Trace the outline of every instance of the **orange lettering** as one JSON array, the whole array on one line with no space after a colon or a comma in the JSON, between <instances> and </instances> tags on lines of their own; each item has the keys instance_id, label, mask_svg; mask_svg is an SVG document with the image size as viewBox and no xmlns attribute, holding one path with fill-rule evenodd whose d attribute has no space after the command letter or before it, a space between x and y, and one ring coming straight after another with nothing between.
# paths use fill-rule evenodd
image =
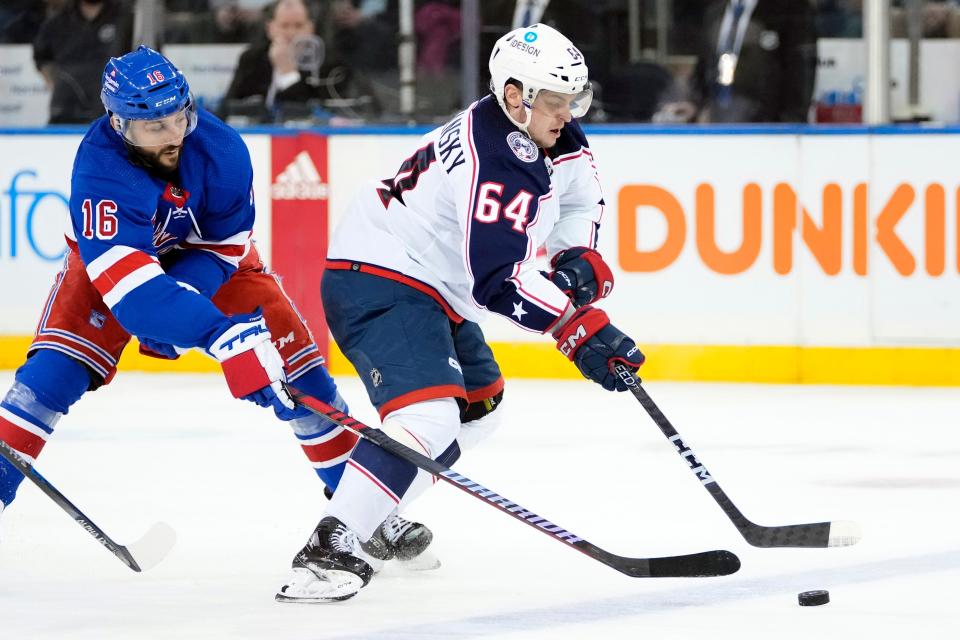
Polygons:
<instances>
[{"instance_id":1,"label":"orange lettering","mask_svg":"<svg viewBox=\"0 0 960 640\"><path fill-rule=\"evenodd\" d=\"M841 271L842 255L842 191L839 185L831 183L824 187L822 199L822 214L823 222L822 227L818 228L804 207L803 216L802 237L825 273L832 276L836 275Z\"/></svg>"},{"instance_id":2,"label":"orange lettering","mask_svg":"<svg viewBox=\"0 0 960 640\"><path fill-rule=\"evenodd\" d=\"M802 211L802 226L801 237L826 274L835 275L840 272L842 257L842 192L838 184L830 184L825 187L823 194L823 226L818 227L805 209L799 207L797 195L789 184L779 183L774 188L774 269L778 274L785 275L792 271L793 259L793 238L797 223L797 214Z\"/></svg>"},{"instance_id":3,"label":"orange lettering","mask_svg":"<svg viewBox=\"0 0 960 640\"><path fill-rule=\"evenodd\" d=\"M867 185L859 182L854 189L854 207L853 255L853 267L856 274L863 276L867 275L868 218L867 201Z\"/></svg>"},{"instance_id":4,"label":"orange lettering","mask_svg":"<svg viewBox=\"0 0 960 640\"><path fill-rule=\"evenodd\" d=\"M619 239L619 257L620 265L625 271L644 272L653 272L661 270L673 263L682 251L686 237L686 222L682 206L672 194L663 188L651 185L628 185L621 188L618 194L618 211L620 226ZM642 251L637 248L638 210L641 206L653 207L663 214L667 224L666 238L660 247L651 251Z\"/></svg>"},{"instance_id":5,"label":"orange lettering","mask_svg":"<svg viewBox=\"0 0 960 640\"><path fill-rule=\"evenodd\" d=\"M708 184L698 185L696 192L696 241L699 254L706 266L720 274L731 275L744 272L757 260L761 247L762 216L761 205L761 190L758 184L751 183L745 186L743 194L742 240L739 248L732 252L724 252L716 245L715 230L715 206L714 189Z\"/></svg>"},{"instance_id":6,"label":"orange lettering","mask_svg":"<svg viewBox=\"0 0 960 640\"><path fill-rule=\"evenodd\" d=\"M670 267L682 253L687 237L687 224L684 210L677 198L665 188L654 185L625 185L618 194L619 234L618 241L620 266L627 272L655 272ZM798 235L825 274L836 277L843 270L844 238L844 192L838 183L824 184L822 191L822 216L812 216L800 202L796 191L788 182L773 185L772 202L772 259L774 272L780 275L790 274L794 266L795 239ZM740 223L741 239L738 246L721 248L717 236L726 237L737 223L735 207L718 216L715 188L709 183L700 183L695 190L695 229L696 249L703 264L714 273L728 276L743 273L754 267L763 248L763 190L757 183L748 183L743 187ZM871 218L868 183L854 184L852 195L852 272L860 276L868 275L872 239L901 276L911 276L917 269L919 256L914 255L898 233L897 227L917 199L916 189L909 183L898 184L879 212ZM930 183L924 190L924 270L932 277L942 276L947 268L947 231L946 190L942 184ZM638 248L639 212L640 207L652 208L663 217L666 224L666 237L656 248ZM960 274L960 191L958 187L955 216L956 270Z\"/></svg>"},{"instance_id":7,"label":"orange lettering","mask_svg":"<svg viewBox=\"0 0 960 640\"><path fill-rule=\"evenodd\" d=\"M909 184L901 184L896 189L876 219L876 240L881 249L887 256L900 274L906 276L912 274L916 266L916 260L897 235L895 231L895 227L914 201L915 191Z\"/></svg>"},{"instance_id":8,"label":"orange lettering","mask_svg":"<svg viewBox=\"0 0 960 640\"><path fill-rule=\"evenodd\" d=\"M798 205L796 195L789 185L779 182L774 188L774 246L773 250L774 270L781 275L785 275L789 273L792 267L794 230L796 226L797 210Z\"/></svg>"},{"instance_id":9,"label":"orange lettering","mask_svg":"<svg viewBox=\"0 0 960 640\"><path fill-rule=\"evenodd\" d=\"M940 184L932 184L927 187L925 194L925 262L926 270L929 275L936 276L943 274L945 266L945 243L946 239L945 224L946 209L945 202L945 190Z\"/></svg>"}]
</instances>

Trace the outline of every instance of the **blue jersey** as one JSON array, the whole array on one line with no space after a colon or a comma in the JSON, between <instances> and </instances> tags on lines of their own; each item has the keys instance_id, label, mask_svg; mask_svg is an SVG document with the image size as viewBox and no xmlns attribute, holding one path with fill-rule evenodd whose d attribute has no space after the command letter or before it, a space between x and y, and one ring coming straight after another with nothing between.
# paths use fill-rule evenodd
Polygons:
<instances>
[{"instance_id":1,"label":"blue jersey","mask_svg":"<svg viewBox=\"0 0 960 640\"><path fill-rule=\"evenodd\" d=\"M184 139L178 171L168 180L153 173L132 160L120 135L112 129L106 115L94 122L78 148L72 175L70 207L73 234L88 276L122 326L131 334L183 347L203 347L230 322L209 299L232 274L248 251L255 214L252 189L252 168L248 151L239 134L212 115L201 110L196 130Z\"/></svg>"},{"instance_id":2,"label":"blue jersey","mask_svg":"<svg viewBox=\"0 0 960 640\"><path fill-rule=\"evenodd\" d=\"M565 312L570 299L541 272L542 265L537 263L538 249L545 248L548 257L575 246L595 248L604 205L594 159L582 130L575 120L565 125L555 146L546 153L508 119L494 98L487 96L420 140L417 149L401 164L395 176L373 183L361 190L333 236L328 254L328 267L359 269L403 281L434 295L451 315L479 322L491 311L530 331L548 332Z\"/></svg>"}]
</instances>

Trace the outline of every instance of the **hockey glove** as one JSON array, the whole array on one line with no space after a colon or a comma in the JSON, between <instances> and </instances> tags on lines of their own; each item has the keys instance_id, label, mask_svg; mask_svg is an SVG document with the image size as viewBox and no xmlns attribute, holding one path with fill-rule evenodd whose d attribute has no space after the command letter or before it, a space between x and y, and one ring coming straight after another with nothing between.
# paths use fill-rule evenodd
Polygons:
<instances>
[{"instance_id":1,"label":"hockey glove","mask_svg":"<svg viewBox=\"0 0 960 640\"><path fill-rule=\"evenodd\" d=\"M554 270L549 275L550 280L570 298L576 306L591 304L609 295L613 288L614 278L611 270L597 251L584 247L576 247L559 252L550 263Z\"/></svg>"},{"instance_id":2,"label":"hockey glove","mask_svg":"<svg viewBox=\"0 0 960 640\"><path fill-rule=\"evenodd\" d=\"M298 410L282 383L286 381L282 358L271 340L271 336L259 309L255 313L231 316L233 324L213 339L207 347L207 352L220 362L229 388L234 397L251 401L263 407L272 407L279 419L288 420L301 417L303 409Z\"/></svg>"},{"instance_id":3,"label":"hockey glove","mask_svg":"<svg viewBox=\"0 0 960 640\"><path fill-rule=\"evenodd\" d=\"M188 351L188 349L179 348L171 344L161 342L148 338L138 337L139 344L139 352L143 355L160 359L176 360L182 354Z\"/></svg>"},{"instance_id":4,"label":"hockey glove","mask_svg":"<svg viewBox=\"0 0 960 640\"><path fill-rule=\"evenodd\" d=\"M633 340L611 325L605 312L586 305L576 311L570 319L554 333L558 349L574 363L585 377L601 385L607 390L626 391L628 386L612 371L615 364L621 363L635 373L643 363L645 359Z\"/></svg>"}]
</instances>

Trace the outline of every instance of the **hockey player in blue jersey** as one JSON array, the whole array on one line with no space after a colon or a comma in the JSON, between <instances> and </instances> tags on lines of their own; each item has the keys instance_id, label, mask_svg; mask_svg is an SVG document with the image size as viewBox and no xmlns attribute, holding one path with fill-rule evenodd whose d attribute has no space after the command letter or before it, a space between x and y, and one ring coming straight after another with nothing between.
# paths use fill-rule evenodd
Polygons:
<instances>
[{"instance_id":1,"label":"hockey player in blue jersey","mask_svg":"<svg viewBox=\"0 0 960 640\"><path fill-rule=\"evenodd\" d=\"M591 99L586 62L579 50L558 31L541 24L511 32L497 42L490 56L491 93L424 137L393 177L373 182L360 191L332 237L321 290L332 335L361 376L388 436L449 466L459 455L459 441L466 445L495 426L504 382L477 323L492 311L526 331L548 335L585 376L609 390L627 389L611 369L619 361L635 372L645 360L633 341L610 323L605 313L591 304L611 293L614 276L595 247L604 205L593 156L576 118L585 115ZM409 503L434 482L429 474L361 439L353 451L336 492L314 534L294 560L292 578L280 589L279 600L335 600L350 597L369 581L373 571L359 554L376 535L384 516ZM543 273L535 257L545 247L553 270Z\"/></svg>"},{"instance_id":2,"label":"hockey player in blue jersey","mask_svg":"<svg viewBox=\"0 0 960 640\"><path fill-rule=\"evenodd\" d=\"M58 421L83 394L109 383L116 373L116 364L131 336L138 336L144 353L174 359L184 350L197 347L220 362L231 394L272 409L281 420L288 421L313 468L331 491L335 489L357 437L330 422L295 407L282 385L286 380L346 411L346 405L326 369L313 337L275 277L262 265L251 237L255 213L252 188L253 172L248 150L238 134L209 113L197 109L184 76L167 58L144 46L108 63L103 75L102 98L107 114L93 123L77 150L71 183L69 251L44 308L26 361L17 371L13 385L0 403L0 438L32 463L51 436ZM397 541L400 534L420 551L430 542L430 530L391 514L374 540L389 552L413 553ZM0 511L10 505L24 476L0 458ZM275 346L271 334L286 337Z\"/></svg>"}]
</instances>

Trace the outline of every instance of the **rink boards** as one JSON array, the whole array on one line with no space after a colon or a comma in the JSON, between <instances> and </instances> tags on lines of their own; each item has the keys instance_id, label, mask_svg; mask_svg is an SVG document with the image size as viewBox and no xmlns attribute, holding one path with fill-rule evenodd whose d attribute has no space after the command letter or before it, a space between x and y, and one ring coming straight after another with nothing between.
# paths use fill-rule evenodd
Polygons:
<instances>
[{"instance_id":1,"label":"rink boards","mask_svg":"<svg viewBox=\"0 0 960 640\"><path fill-rule=\"evenodd\" d=\"M603 305L617 325L635 337L649 358L643 370L647 378L797 382L960 385L960 182L953 167L959 130L834 129L825 131L803 128L657 129L625 127L588 130L607 204L599 247L616 273L615 293ZM328 233L347 210L352 193L366 180L392 177L402 159L415 149L417 130L370 128L292 133L281 130L253 130L244 134L254 162L258 245L317 334L325 334L317 290ZM0 367L19 365L63 253L71 164L80 134L40 132L0 135L0 279L5 310L0 319ZM495 318L483 325L507 376L578 377L549 341ZM215 364L194 353L172 367L182 370L215 370ZM171 365L126 354L122 366L135 369L169 369ZM330 362L335 373L353 372L334 347Z\"/></svg>"}]
</instances>

